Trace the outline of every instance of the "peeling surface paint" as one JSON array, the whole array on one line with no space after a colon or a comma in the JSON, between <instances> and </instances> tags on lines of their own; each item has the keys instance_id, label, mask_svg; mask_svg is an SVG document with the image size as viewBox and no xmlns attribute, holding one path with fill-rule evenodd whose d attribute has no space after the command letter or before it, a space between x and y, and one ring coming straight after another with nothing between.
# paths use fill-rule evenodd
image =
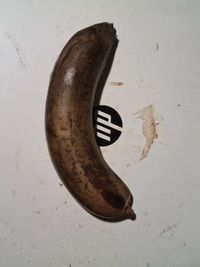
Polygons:
<instances>
[{"instance_id":1,"label":"peeling surface paint","mask_svg":"<svg viewBox=\"0 0 200 267\"><path fill-rule=\"evenodd\" d=\"M153 105L149 105L138 111L134 114L138 115L138 118L144 121L143 126L143 134L146 139L146 142L143 148L140 158L140 160L142 160L147 157L148 154L152 144L153 144L154 140L158 137L158 135L156 131L156 125L159 124L155 122L154 113L154 109Z\"/></svg>"}]
</instances>

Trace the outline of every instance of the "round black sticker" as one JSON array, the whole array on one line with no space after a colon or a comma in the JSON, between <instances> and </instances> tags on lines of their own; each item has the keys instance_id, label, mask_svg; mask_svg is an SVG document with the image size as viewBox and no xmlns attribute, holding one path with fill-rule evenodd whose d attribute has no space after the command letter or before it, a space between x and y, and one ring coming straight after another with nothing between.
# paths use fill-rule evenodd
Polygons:
<instances>
[{"instance_id":1,"label":"round black sticker","mask_svg":"<svg viewBox=\"0 0 200 267\"><path fill-rule=\"evenodd\" d=\"M122 129L123 125L122 120L118 112L112 108L108 106L102 105L100 105L93 108L93 127L94 125L96 139L98 146L107 146L112 144L118 139L121 134Z\"/></svg>"}]
</instances>

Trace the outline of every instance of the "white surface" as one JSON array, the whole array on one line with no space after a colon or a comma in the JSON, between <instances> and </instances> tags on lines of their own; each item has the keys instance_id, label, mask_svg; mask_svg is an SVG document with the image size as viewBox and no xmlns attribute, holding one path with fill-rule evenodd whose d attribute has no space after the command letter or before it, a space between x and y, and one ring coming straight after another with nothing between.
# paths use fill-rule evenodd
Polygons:
<instances>
[{"instance_id":1,"label":"white surface","mask_svg":"<svg viewBox=\"0 0 200 267\"><path fill-rule=\"evenodd\" d=\"M199 155L200 147L200 26L200 0L186 0L156 1L151 0L125 1L70 1L36 0L32 1L18 0L1 0L1 27L0 116L1 125L0 162L0 267L21 266L39 266L76 267L81 266L110 267L114 266L157 267L199 267L200 257L199 251L200 239L199 229L200 221L200 159ZM113 145L103 149L103 154L110 165L128 185L135 199L134 208L138 218L135 222L129 220L115 224L103 222L93 217L80 207L64 187L59 185L60 181L52 165L47 149L44 128L44 108L50 74L56 59L62 48L71 36L80 29L102 21L114 22L120 41L108 81L121 81L125 84L120 87L106 85L101 103L115 107L123 118L124 128L120 139ZM133 113L150 104L154 105L158 123L158 137L151 148L148 157L142 161L138 160L144 141L141 122Z\"/></svg>"}]
</instances>

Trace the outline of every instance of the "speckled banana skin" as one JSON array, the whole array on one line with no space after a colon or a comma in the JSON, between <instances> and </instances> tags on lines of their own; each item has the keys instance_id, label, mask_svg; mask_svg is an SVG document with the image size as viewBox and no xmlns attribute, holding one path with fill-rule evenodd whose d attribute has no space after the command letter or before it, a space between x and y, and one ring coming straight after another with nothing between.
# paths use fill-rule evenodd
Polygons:
<instances>
[{"instance_id":1,"label":"speckled banana skin","mask_svg":"<svg viewBox=\"0 0 200 267\"><path fill-rule=\"evenodd\" d=\"M111 169L105 161L96 143L92 120L92 111L95 94L98 83L112 49L117 44L116 32L112 24L106 23L100 23L84 29L78 32L71 38L62 51L56 63L51 78L47 98L45 120L47 142L52 161L61 179L64 184L79 203L88 211L95 216L105 220L122 220L128 218L135 219L135 215L131 207L133 202L133 198L128 188L124 183Z\"/></svg>"}]
</instances>

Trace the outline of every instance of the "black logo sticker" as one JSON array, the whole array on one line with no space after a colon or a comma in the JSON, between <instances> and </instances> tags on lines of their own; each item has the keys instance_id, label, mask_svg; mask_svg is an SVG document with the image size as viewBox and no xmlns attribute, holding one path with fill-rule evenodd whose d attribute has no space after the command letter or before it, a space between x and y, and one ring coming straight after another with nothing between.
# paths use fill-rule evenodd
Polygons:
<instances>
[{"instance_id":1,"label":"black logo sticker","mask_svg":"<svg viewBox=\"0 0 200 267\"><path fill-rule=\"evenodd\" d=\"M93 108L93 124L95 131L96 139L98 146L107 146L112 144L118 139L121 134L122 128L123 127L122 120L120 116L117 111L112 108L108 106L102 105L100 105Z\"/></svg>"}]
</instances>

